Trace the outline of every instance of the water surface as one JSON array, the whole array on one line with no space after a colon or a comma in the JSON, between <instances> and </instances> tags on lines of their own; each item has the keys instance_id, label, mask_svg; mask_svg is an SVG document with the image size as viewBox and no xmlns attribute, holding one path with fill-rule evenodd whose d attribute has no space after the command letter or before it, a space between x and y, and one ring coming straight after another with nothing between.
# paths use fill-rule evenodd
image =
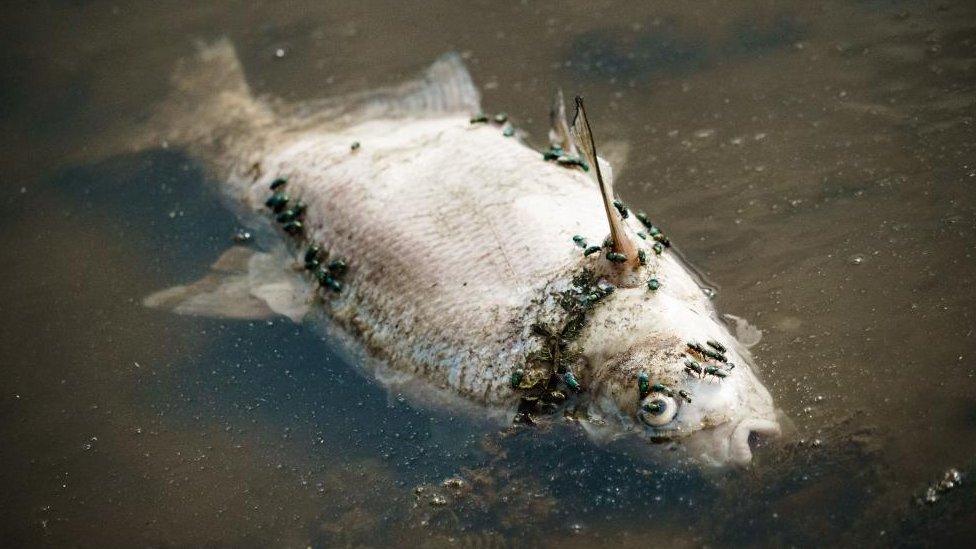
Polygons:
<instances>
[{"instance_id":1,"label":"water surface","mask_svg":"<svg viewBox=\"0 0 976 549\"><path fill-rule=\"evenodd\" d=\"M0 535L10 545L497 545L543 541L551 545L825 545L964 543L976 533L976 493L971 480L930 506L912 500L950 467L976 472L976 9L968 2L572 2L426 2L425 8L385 2L106 2L97 0L12 4L0 17L0 161L3 165L0 355ZM199 277L231 242L238 221L217 200L213 182L190 156L174 149L127 153L118 146L166 94L170 69L198 40L230 36L256 92L296 101L369 89L408 78L445 51L461 51L491 112L506 111L537 147L544 143L550 92L557 86L586 96L598 138L630 145L616 189L632 206L648 211L717 290L718 309L749 319L764 331L755 352L763 379L795 429L785 441L762 448L746 471L709 471L642 457L625 445L596 447L572 426L510 431L457 411L421 409L360 373L314 325L176 317L140 306L145 294Z\"/></svg>"}]
</instances>

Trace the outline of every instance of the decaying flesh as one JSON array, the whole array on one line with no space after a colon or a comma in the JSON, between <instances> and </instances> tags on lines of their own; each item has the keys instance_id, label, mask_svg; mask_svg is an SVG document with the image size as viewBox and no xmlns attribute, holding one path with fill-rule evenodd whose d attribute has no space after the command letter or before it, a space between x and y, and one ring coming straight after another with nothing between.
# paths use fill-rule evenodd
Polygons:
<instances>
[{"instance_id":1,"label":"decaying flesh","mask_svg":"<svg viewBox=\"0 0 976 549\"><path fill-rule=\"evenodd\" d=\"M573 125L567 121L560 99L553 108L553 148L559 161L546 161L490 117L471 117L480 111L478 94L458 56L442 56L417 82L352 97L286 106L252 96L232 47L223 41L202 48L197 58L183 62L175 76L176 96L161 107L144 145L166 141L199 156L223 185L224 195L265 224L276 225L289 253L234 252L238 268L219 285L220 268L206 280L149 296L146 303L185 313L239 317L277 313L299 320L310 310L321 312L397 380L417 380L444 393L455 394L492 409L514 412L529 399L551 395L550 404L573 407L585 428L599 439L633 434L651 441L683 440L693 454L713 463L748 462L750 433L776 434L779 429L770 395L754 375L748 351L729 333L696 281L644 214L633 215L613 196L611 166L600 158L580 99ZM348 267L328 287L315 289L328 272L313 273L328 258L342 258ZM582 272L590 276L601 295L589 301L574 284ZM301 273L308 246L321 248L308 272ZM281 215L299 200L304 204L299 215ZM712 349L722 361L695 349ZM567 291L578 301L567 309Z\"/></svg>"}]
</instances>

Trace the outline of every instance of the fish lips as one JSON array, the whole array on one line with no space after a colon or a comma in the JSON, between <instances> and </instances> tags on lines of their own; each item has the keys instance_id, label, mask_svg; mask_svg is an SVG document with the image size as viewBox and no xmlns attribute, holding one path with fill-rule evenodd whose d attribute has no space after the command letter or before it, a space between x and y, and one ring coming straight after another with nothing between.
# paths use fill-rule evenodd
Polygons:
<instances>
[{"instance_id":1,"label":"fish lips","mask_svg":"<svg viewBox=\"0 0 976 549\"><path fill-rule=\"evenodd\" d=\"M778 438L782 433L780 424L773 420L758 418L748 418L739 422L732 431L729 440L729 458L732 463L742 466L750 463L753 454L750 439L755 435L770 438Z\"/></svg>"}]
</instances>

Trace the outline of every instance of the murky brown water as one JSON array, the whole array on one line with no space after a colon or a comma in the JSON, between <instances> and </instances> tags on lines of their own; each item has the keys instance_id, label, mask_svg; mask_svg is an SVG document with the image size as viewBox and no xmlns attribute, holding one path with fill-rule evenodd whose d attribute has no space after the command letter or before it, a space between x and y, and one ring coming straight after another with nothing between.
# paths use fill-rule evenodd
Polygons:
<instances>
[{"instance_id":1,"label":"murky brown water","mask_svg":"<svg viewBox=\"0 0 976 549\"><path fill-rule=\"evenodd\" d=\"M976 6L966 2L583 2L575 3L426 2L423 8L390 2L268 2L182 3L74 1L6 6L0 18L0 158L3 164L0 307L0 513L4 545L484 545L540 541L552 544L774 545L970 543L976 533L975 477L930 506L910 501L949 467L976 473ZM763 449L749 471L718 473L675 469L641 460L622 448L597 448L570 428L501 436L495 427L444 411L416 410L358 374L309 326L176 318L140 307L144 294L199 276L227 245L236 225L190 157L169 150L123 156L110 152L166 92L169 71L198 38L232 37L255 90L294 101L366 89L404 79L447 50L461 50L491 111L506 111L541 146L553 87L585 94L601 136L631 146L617 189L630 204L648 210L717 289L720 310L748 318L765 331L756 352L766 383L797 430L786 443ZM466 479L462 489L439 486L454 474ZM429 506L431 493L445 496L444 508Z\"/></svg>"}]
</instances>

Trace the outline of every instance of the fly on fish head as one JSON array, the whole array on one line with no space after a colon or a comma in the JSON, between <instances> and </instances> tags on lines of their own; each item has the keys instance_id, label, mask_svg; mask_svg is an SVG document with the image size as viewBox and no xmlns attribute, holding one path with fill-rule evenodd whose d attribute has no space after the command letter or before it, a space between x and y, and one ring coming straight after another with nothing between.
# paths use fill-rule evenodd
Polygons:
<instances>
[{"instance_id":1,"label":"fly on fish head","mask_svg":"<svg viewBox=\"0 0 976 549\"><path fill-rule=\"evenodd\" d=\"M779 436L780 428L770 394L747 365L746 359L737 352L716 341L710 340L714 347L705 342L687 341L682 338L657 332L633 342L630 347L608 359L594 388L593 412L606 423L619 422L625 432L630 430L652 443L674 442L686 447L690 455L706 463L718 465L732 464L743 465L750 462L754 445L761 439Z\"/></svg>"}]
</instances>

